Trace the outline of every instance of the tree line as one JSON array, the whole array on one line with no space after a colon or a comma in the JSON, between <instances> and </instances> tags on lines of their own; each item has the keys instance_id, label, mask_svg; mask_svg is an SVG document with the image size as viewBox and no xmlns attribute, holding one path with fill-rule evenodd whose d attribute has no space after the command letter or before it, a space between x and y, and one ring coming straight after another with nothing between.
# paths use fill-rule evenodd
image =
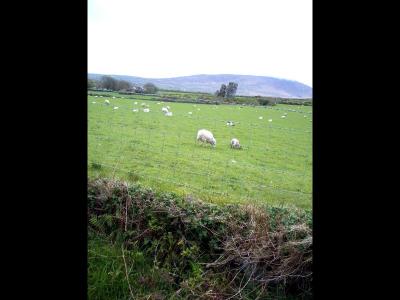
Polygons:
<instances>
[{"instance_id":1,"label":"tree line","mask_svg":"<svg viewBox=\"0 0 400 300\"><path fill-rule=\"evenodd\" d=\"M88 79L88 89L97 89L113 91L128 91L132 90L139 93L156 93L159 89L152 83L147 83L142 86L144 87L135 86L131 83L125 80L119 80L114 78L111 76L104 75L98 80Z\"/></svg>"}]
</instances>

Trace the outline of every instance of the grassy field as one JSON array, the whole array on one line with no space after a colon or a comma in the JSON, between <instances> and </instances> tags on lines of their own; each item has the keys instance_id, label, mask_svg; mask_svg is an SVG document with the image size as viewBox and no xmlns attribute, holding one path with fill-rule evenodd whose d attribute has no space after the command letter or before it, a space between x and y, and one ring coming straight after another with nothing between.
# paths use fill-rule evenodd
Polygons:
<instances>
[{"instance_id":1,"label":"grassy field","mask_svg":"<svg viewBox=\"0 0 400 300\"><path fill-rule=\"evenodd\" d=\"M238 105L211 105L176 103L162 103L150 96L139 95L122 98L88 96L88 164L89 177L93 178L101 176L112 177L139 183L163 191L170 191L216 203L249 202L258 202L274 204L293 205L302 208L311 208L312 174L312 107L306 106L280 105L264 107L242 107ZM214 150L208 145L197 144L195 140L197 131L203 128L212 131L217 141L217 145ZM238 138L242 146L242 150L232 150L229 145L232 137ZM166 117L161 111L162 105L170 105L173 117ZM150 107L150 113L144 113L141 106L142 102ZM236 122L236 126L230 127L225 124L229 120ZM104 99L109 99L112 105L105 105ZM286 119L280 118L286 112ZM135 107L140 112L132 112Z\"/></svg>"}]
</instances>

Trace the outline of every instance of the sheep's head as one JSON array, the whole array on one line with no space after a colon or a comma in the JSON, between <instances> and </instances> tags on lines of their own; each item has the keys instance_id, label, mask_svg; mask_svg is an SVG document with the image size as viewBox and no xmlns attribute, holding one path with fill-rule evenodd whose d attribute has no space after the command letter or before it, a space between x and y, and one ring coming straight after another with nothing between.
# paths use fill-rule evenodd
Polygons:
<instances>
[{"instance_id":1,"label":"sheep's head","mask_svg":"<svg viewBox=\"0 0 400 300\"><path fill-rule=\"evenodd\" d=\"M214 148L216 145L216 139L214 138L212 138L210 144L211 142L211 144Z\"/></svg>"}]
</instances>

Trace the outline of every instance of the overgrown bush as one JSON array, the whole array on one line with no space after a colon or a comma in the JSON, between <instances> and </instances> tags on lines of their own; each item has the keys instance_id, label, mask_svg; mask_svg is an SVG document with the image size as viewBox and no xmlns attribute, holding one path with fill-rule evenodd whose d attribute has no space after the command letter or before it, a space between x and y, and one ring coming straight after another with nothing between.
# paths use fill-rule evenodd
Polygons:
<instances>
[{"instance_id":1,"label":"overgrown bush","mask_svg":"<svg viewBox=\"0 0 400 300\"><path fill-rule=\"evenodd\" d=\"M232 205L220 206L167 193L159 193L134 185L102 179L89 182L88 191L88 216L90 230L109 237L113 241L121 243L126 251L143 251L144 255L152 259L156 267L173 274L174 295L175 299L225 299L231 297L235 299L272 299L273 292L278 289L284 293L304 297L310 296L312 250L311 225L311 212L291 208L277 207L264 207Z\"/></svg>"}]
</instances>

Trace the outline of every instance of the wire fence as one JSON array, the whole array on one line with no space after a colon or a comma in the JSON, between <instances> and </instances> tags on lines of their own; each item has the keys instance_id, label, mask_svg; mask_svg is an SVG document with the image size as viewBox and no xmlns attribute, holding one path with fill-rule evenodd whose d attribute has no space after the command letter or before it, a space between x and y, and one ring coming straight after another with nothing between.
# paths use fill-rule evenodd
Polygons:
<instances>
[{"instance_id":1,"label":"wire fence","mask_svg":"<svg viewBox=\"0 0 400 300\"><path fill-rule=\"evenodd\" d=\"M311 203L312 126L302 126L309 129L280 126L268 121L238 119L235 126L226 126L227 119L216 112L225 110L224 105L193 104L193 114L187 114L188 103L185 111L179 110L175 111L172 117L167 117L162 114L160 107L173 104L153 99L151 113L144 113L141 105L149 102L150 98L95 97L91 96L88 103L94 107L89 112L89 129L88 133L89 149L89 173L93 176L106 174L134 181L138 181L167 190L177 191L210 199L228 199L232 201L264 201L275 200L281 202L307 203ZM227 142L217 144L216 149L199 144L196 140L196 130L207 126L218 140ZM290 112L290 116L303 117L311 121L312 112L278 107L256 107L254 114L271 111L275 114L275 120L279 112ZM229 143L232 136L241 133L242 150L230 149ZM236 105L231 114L233 119L241 114L240 105ZM211 110L213 114L196 114L196 108ZM105 98L118 103L108 105L104 103Z\"/></svg>"}]
</instances>

